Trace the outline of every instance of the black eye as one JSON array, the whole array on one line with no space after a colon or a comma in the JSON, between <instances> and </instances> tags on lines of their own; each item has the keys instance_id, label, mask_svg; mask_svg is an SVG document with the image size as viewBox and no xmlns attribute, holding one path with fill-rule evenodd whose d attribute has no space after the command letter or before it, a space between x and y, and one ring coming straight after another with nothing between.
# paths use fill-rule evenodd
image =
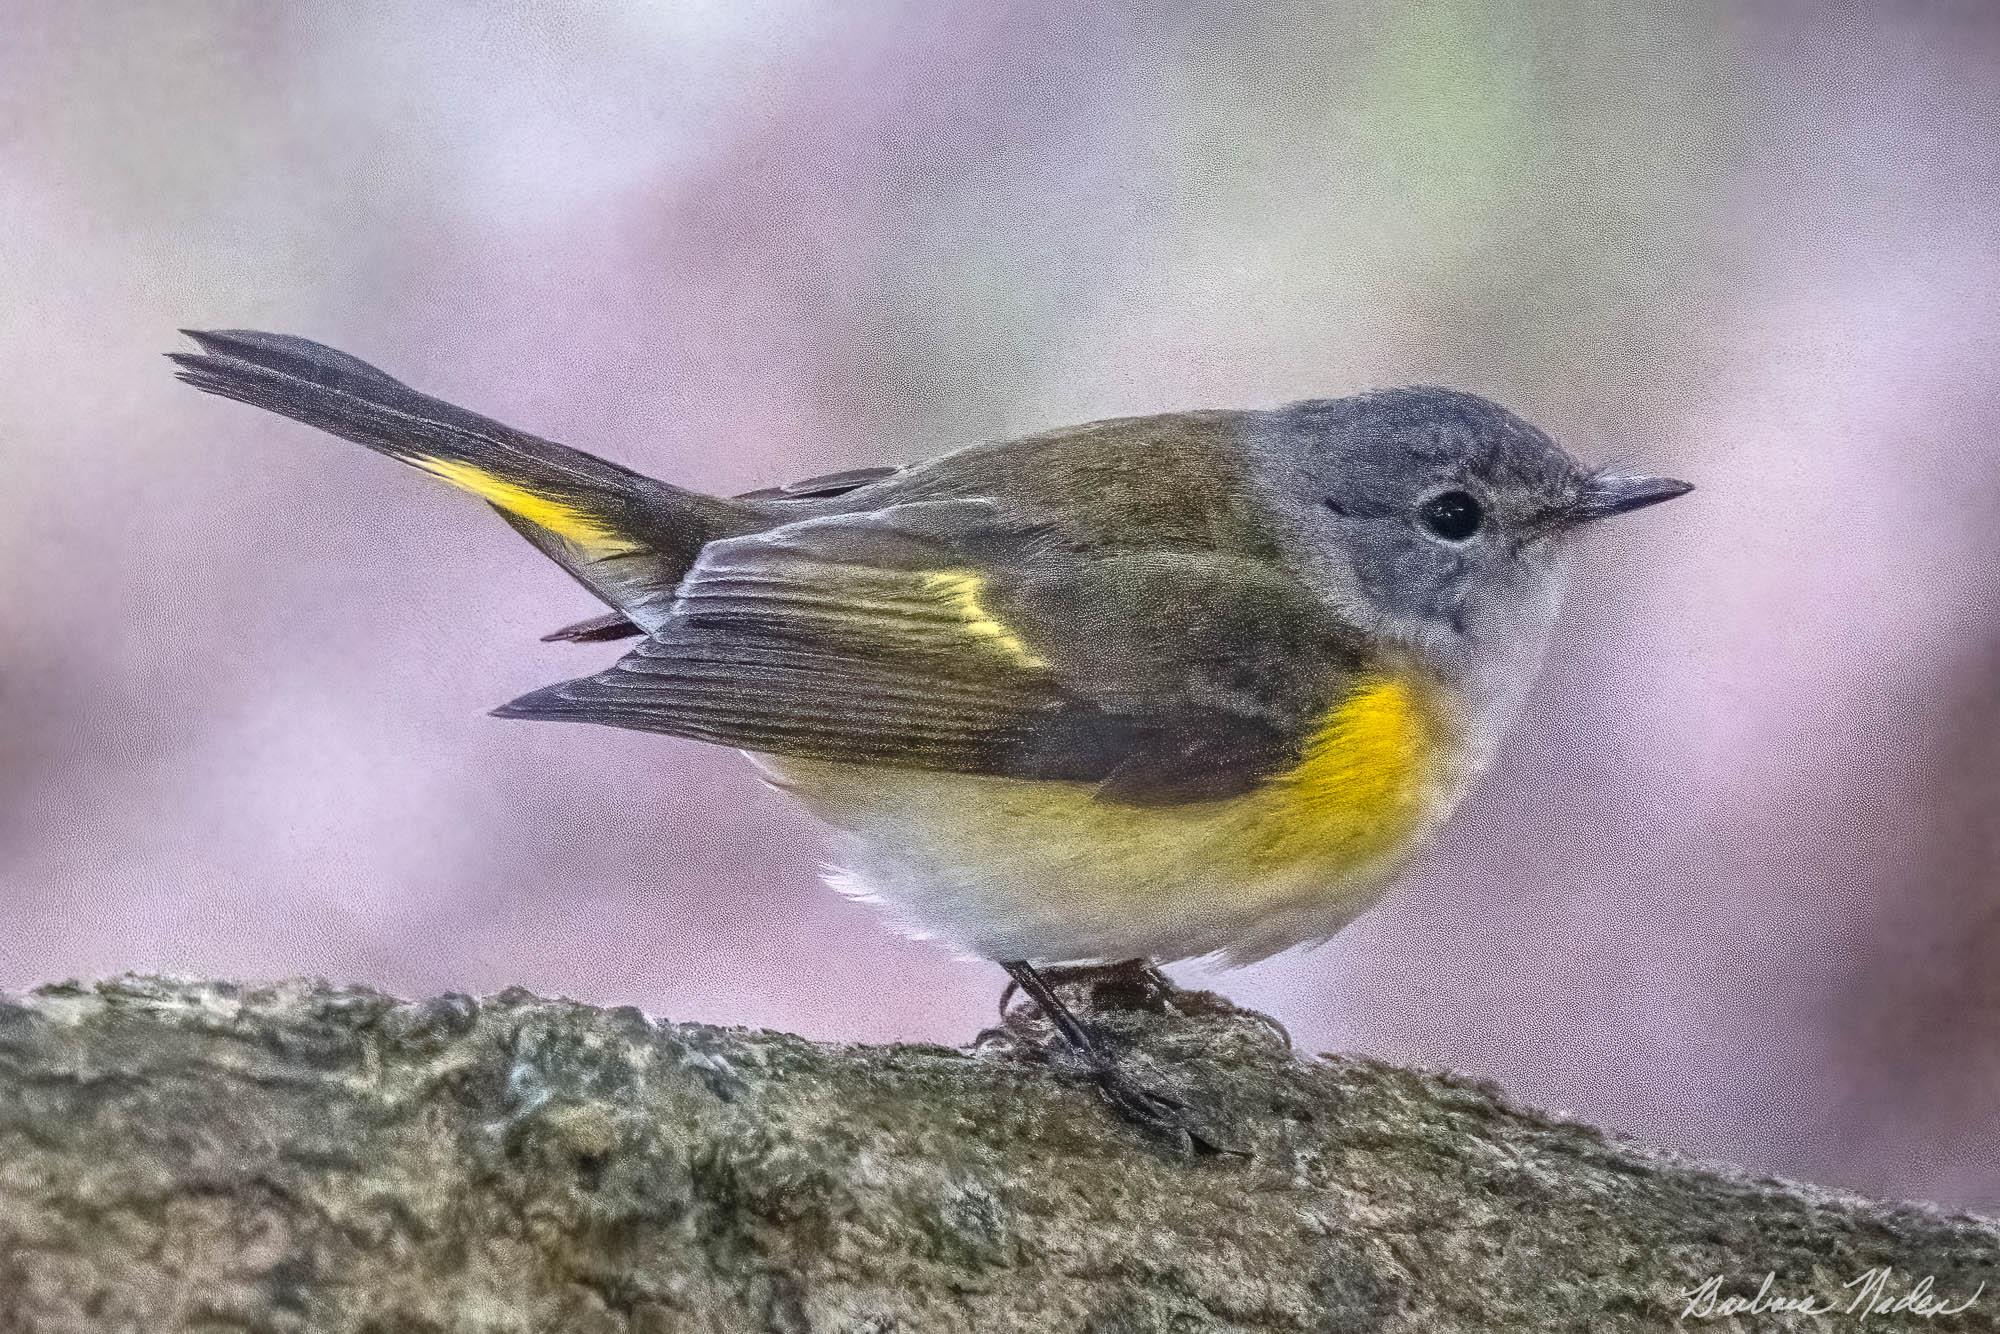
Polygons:
<instances>
[{"instance_id":1,"label":"black eye","mask_svg":"<svg viewBox=\"0 0 2000 1334\"><path fill-rule=\"evenodd\" d=\"M1443 492L1425 501L1419 508L1418 517L1425 527L1439 537L1452 542L1464 542L1478 532L1484 519L1484 509L1478 500L1464 491L1452 490Z\"/></svg>"}]
</instances>

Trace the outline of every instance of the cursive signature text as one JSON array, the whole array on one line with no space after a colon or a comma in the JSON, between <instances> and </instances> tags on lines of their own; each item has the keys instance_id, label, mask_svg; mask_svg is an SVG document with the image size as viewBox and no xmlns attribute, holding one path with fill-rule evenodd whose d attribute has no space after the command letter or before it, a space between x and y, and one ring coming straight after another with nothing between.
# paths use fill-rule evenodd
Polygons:
<instances>
[{"instance_id":1,"label":"cursive signature text","mask_svg":"<svg viewBox=\"0 0 2000 1334\"><path fill-rule=\"evenodd\" d=\"M1927 1319L1958 1314L1970 1309L1983 1293L1983 1281L1970 1295L1957 1299L1935 1293L1935 1278L1927 1274L1899 1290L1892 1267L1871 1268L1845 1284L1841 1296L1804 1291L1786 1294L1778 1289L1775 1272L1767 1272L1753 1294L1724 1293L1724 1276L1712 1276L1697 1286L1675 1295L1685 1303L1680 1319L1708 1320L1738 1315L1786 1312L1811 1315L1843 1314L1863 1321L1879 1315L1911 1315Z\"/></svg>"}]
</instances>

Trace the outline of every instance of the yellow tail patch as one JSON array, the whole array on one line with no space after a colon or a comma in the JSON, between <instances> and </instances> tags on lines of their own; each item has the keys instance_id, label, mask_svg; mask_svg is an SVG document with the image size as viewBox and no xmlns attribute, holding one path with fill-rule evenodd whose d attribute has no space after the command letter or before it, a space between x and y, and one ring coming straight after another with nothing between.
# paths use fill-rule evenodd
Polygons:
<instances>
[{"instance_id":1,"label":"yellow tail patch","mask_svg":"<svg viewBox=\"0 0 2000 1334\"><path fill-rule=\"evenodd\" d=\"M593 559L635 549L633 545L600 519L568 503L530 490L468 463L418 456L408 460L415 466L569 542Z\"/></svg>"},{"instance_id":2,"label":"yellow tail patch","mask_svg":"<svg viewBox=\"0 0 2000 1334\"><path fill-rule=\"evenodd\" d=\"M959 618L968 634L986 641L1021 666L1036 669L1048 666L1045 660L1035 654L1015 632L986 609L982 598L986 582L982 576L968 571L943 571L926 575L923 581L926 588L941 595Z\"/></svg>"}]
</instances>

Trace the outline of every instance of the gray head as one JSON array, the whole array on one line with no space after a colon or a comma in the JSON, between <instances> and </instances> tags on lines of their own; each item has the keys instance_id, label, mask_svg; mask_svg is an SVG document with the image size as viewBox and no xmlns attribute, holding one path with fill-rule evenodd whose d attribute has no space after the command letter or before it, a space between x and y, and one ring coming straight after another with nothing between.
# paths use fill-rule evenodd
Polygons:
<instances>
[{"instance_id":1,"label":"gray head","mask_svg":"<svg viewBox=\"0 0 2000 1334\"><path fill-rule=\"evenodd\" d=\"M1670 499L1692 489L1683 481L1591 471L1535 427L1482 396L1446 389L1421 387L1299 403L1260 415L1253 442L1267 499L1289 518L1283 536L1292 559L1365 626L1425 653L1436 664L1505 670L1502 660L1539 655L1561 595L1567 550L1576 534L1596 520Z\"/></svg>"}]
</instances>

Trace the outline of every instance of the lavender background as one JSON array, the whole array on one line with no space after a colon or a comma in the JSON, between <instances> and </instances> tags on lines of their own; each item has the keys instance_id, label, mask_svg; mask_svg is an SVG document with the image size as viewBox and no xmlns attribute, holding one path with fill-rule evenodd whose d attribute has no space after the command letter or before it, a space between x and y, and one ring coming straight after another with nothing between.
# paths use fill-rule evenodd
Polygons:
<instances>
[{"instance_id":1,"label":"lavender background","mask_svg":"<svg viewBox=\"0 0 2000 1334\"><path fill-rule=\"evenodd\" d=\"M1542 687L1496 774L1399 894L1328 948L1228 976L1228 990L1285 1018L1302 1045L1454 1066L1670 1146L1874 1192L2000 1207L2000 561L2000 392L2000 20L1989 4L1662 6L1270 4L1241 8L1045 5L12 3L0 60L0 987L143 967L266 977L312 971L416 993L510 985L827 1037L963 1040L990 1017L998 973L895 938L817 883L817 834L732 756L657 737L497 722L484 709L616 652L534 642L594 604L477 505L344 444L175 386L159 358L176 325L261 327L316 336L479 410L685 483L726 490L1099 416L1439 381L1493 394L1592 457L1621 456L1699 481L1695 497L1603 531Z\"/></svg>"}]
</instances>

